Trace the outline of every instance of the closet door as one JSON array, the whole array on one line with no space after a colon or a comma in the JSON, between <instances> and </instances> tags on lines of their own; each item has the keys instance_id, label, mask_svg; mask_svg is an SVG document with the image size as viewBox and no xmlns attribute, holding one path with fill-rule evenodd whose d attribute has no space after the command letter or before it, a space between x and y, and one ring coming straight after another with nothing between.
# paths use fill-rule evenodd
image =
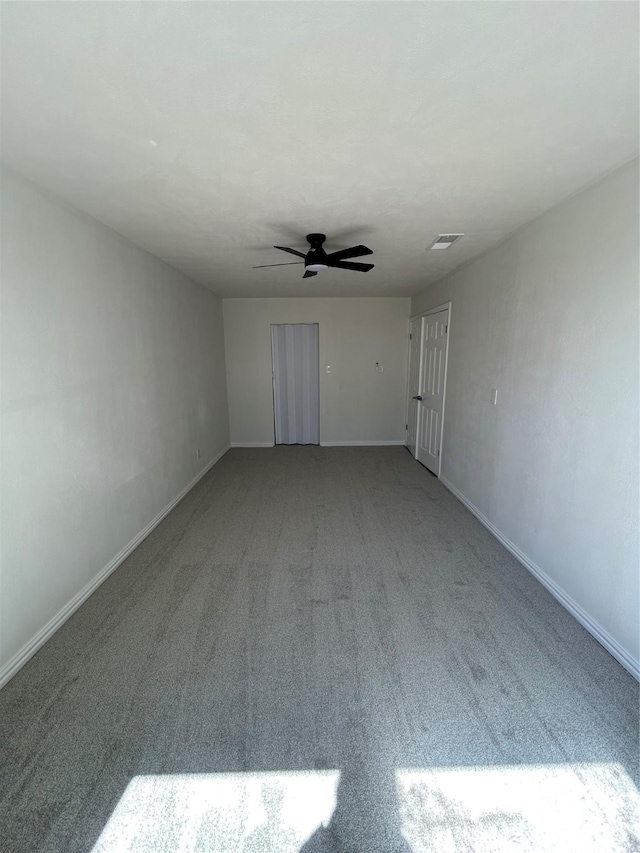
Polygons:
<instances>
[{"instance_id":1,"label":"closet door","mask_svg":"<svg viewBox=\"0 0 640 853\"><path fill-rule=\"evenodd\" d=\"M275 444L319 444L319 324L273 324L271 328L275 438Z\"/></svg>"}]
</instances>

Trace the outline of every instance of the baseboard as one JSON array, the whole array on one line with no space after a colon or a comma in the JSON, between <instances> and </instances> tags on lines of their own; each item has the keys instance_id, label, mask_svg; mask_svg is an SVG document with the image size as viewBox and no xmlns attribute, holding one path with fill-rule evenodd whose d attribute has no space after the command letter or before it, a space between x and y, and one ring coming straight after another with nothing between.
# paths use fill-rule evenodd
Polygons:
<instances>
[{"instance_id":1,"label":"baseboard","mask_svg":"<svg viewBox=\"0 0 640 853\"><path fill-rule=\"evenodd\" d=\"M321 441L319 445L323 447L346 446L402 446L405 444L404 440L393 440L389 441L331 441L327 442ZM254 448L273 447L275 446L273 442L231 442L230 448Z\"/></svg>"},{"instance_id":2,"label":"baseboard","mask_svg":"<svg viewBox=\"0 0 640 853\"><path fill-rule=\"evenodd\" d=\"M388 441L321 441L319 446L326 447L349 446L401 446L405 444L404 440L392 440Z\"/></svg>"},{"instance_id":3,"label":"baseboard","mask_svg":"<svg viewBox=\"0 0 640 853\"><path fill-rule=\"evenodd\" d=\"M273 447L275 443L271 442L231 442L230 447L233 448L258 448Z\"/></svg>"},{"instance_id":4,"label":"baseboard","mask_svg":"<svg viewBox=\"0 0 640 853\"><path fill-rule=\"evenodd\" d=\"M440 480L443 484L494 536L525 567L582 625L616 660L638 680L640 680L640 662L636 659L551 578L512 542L469 500L451 483L446 478L441 476Z\"/></svg>"},{"instance_id":5,"label":"baseboard","mask_svg":"<svg viewBox=\"0 0 640 853\"><path fill-rule=\"evenodd\" d=\"M15 655L0 669L0 689L4 686L27 662L61 626L135 549L222 457L231 448L228 443L182 491L140 532L78 593Z\"/></svg>"}]
</instances>

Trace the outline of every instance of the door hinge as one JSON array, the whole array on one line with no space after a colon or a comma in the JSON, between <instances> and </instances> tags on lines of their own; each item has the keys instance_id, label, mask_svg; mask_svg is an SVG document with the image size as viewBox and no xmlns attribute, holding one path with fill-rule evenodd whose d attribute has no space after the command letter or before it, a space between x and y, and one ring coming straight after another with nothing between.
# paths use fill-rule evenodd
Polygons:
<instances>
[{"instance_id":1,"label":"door hinge","mask_svg":"<svg viewBox=\"0 0 640 853\"><path fill-rule=\"evenodd\" d=\"M405 425L405 430L408 430L408 424Z\"/></svg>"},{"instance_id":2,"label":"door hinge","mask_svg":"<svg viewBox=\"0 0 640 853\"><path fill-rule=\"evenodd\" d=\"M409 336L409 340L412 340L412 335L410 332Z\"/></svg>"},{"instance_id":3,"label":"door hinge","mask_svg":"<svg viewBox=\"0 0 640 853\"><path fill-rule=\"evenodd\" d=\"M448 323L445 327L445 335L448 331Z\"/></svg>"}]
</instances>

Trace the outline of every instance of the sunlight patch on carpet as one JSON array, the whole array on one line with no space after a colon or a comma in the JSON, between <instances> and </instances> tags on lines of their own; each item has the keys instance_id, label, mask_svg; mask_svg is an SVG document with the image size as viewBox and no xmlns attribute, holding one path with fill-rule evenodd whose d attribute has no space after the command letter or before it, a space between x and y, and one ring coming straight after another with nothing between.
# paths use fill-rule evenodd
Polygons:
<instances>
[{"instance_id":1,"label":"sunlight patch on carpet","mask_svg":"<svg viewBox=\"0 0 640 853\"><path fill-rule=\"evenodd\" d=\"M476 853L500 852L563 853L624 853L640 849L637 789L623 767L614 763L574 763L576 764L417 769L396 770L396 775L403 836L414 853L452 853L463 850L472 850Z\"/></svg>"},{"instance_id":2,"label":"sunlight patch on carpet","mask_svg":"<svg viewBox=\"0 0 640 853\"><path fill-rule=\"evenodd\" d=\"M624 853L640 849L638 791L623 767L616 763L568 763L553 765L518 765L441 768L408 768L395 770L396 808L402 835L398 840L411 853L530 853ZM323 849L320 839L336 839L357 851L381 808L376 789L359 802L351 797L339 770L295 772L265 772L139 776L132 779L94 847L93 853L137 851L145 853L177 853L249 851L260 853L295 853Z\"/></svg>"},{"instance_id":3,"label":"sunlight patch on carpet","mask_svg":"<svg viewBox=\"0 0 640 853\"><path fill-rule=\"evenodd\" d=\"M320 826L328 824L335 809L339 771L320 771L137 776L131 781L93 849L93 853L110 853L132 851L184 853L204 850L216 853L239 850L274 851L281 853L296 853Z\"/></svg>"}]
</instances>

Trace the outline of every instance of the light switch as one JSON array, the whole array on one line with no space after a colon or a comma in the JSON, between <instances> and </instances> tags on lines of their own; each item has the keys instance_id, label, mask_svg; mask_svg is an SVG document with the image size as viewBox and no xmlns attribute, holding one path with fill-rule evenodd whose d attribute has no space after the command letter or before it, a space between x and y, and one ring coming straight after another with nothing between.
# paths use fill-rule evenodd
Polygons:
<instances>
[{"instance_id":1,"label":"light switch","mask_svg":"<svg viewBox=\"0 0 640 853\"><path fill-rule=\"evenodd\" d=\"M332 373L331 372L331 367L330 365L326 365L325 368L325 372L328 374Z\"/></svg>"},{"instance_id":2,"label":"light switch","mask_svg":"<svg viewBox=\"0 0 640 853\"><path fill-rule=\"evenodd\" d=\"M378 362L375 363L375 368L376 372L382 373L384 369L382 364L381 364Z\"/></svg>"},{"instance_id":3,"label":"light switch","mask_svg":"<svg viewBox=\"0 0 640 853\"><path fill-rule=\"evenodd\" d=\"M497 405L498 394L498 390L496 389L492 389L491 396L491 401L494 406Z\"/></svg>"}]
</instances>

